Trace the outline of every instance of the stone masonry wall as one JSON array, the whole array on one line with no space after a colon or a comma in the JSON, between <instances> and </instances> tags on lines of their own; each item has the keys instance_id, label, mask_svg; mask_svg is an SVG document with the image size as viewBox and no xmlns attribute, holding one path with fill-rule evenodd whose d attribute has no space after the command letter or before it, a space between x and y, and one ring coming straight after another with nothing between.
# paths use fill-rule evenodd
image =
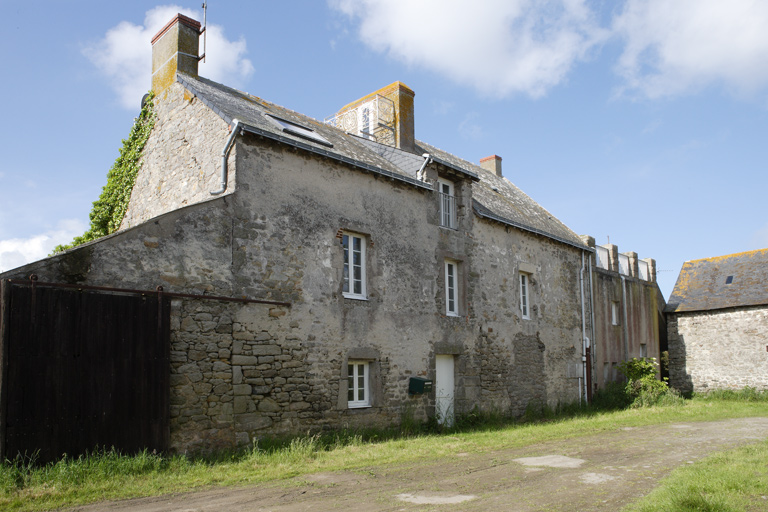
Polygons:
<instances>
[{"instance_id":1,"label":"stone masonry wall","mask_svg":"<svg viewBox=\"0 0 768 512\"><path fill-rule=\"evenodd\" d=\"M670 384L679 390L700 392L714 389L739 389L747 386L759 389L768 389L768 307L758 307L706 312L671 314L668 319L668 335L670 359Z\"/></svg>"},{"instance_id":2,"label":"stone masonry wall","mask_svg":"<svg viewBox=\"0 0 768 512\"><path fill-rule=\"evenodd\" d=\"M155 100L156 123L145 148L142 162L125 216L121 225L121 229L137 225L151 218L178 208L214 198L209 192L220 190L221 153L229 134L228 126L221 118L192 95L180 83L175 83ZM235 159L234 150L230 154L227 194L233 193L235 184L235 170L231 164Z\"/></svg>"},{"instance_id":3,"label":"stone masonry wall","mask_svg":"<svg viewBox=\"0 0 768 512\"><path fill-rule=\"evenodd\" d=\"M248 444L263 436L332 428L396 425L408 413L420 421L435 413L435 394L408 395L409 377L436 378L436 356L454 356L455 406L458 415L476 408L521 414L530 403L555 405L578 400L581 359L580 249L473 216L471 183L434 163L427 167L427 179L450 178L456 180L458 227L451 229L439 226L439 196L433 191L419 189L247 134L237 139L231 162L237 169L237 190L226 197L202 201L217 184L214 174L196 175L207 171L225 142L226 125L174 85L160 108L162 119L134 193L129 229L20 270L38 273L42 280L153 290L160 283L167 291L291 302L291 307L185 299L172 303L171 444L176 451L204 450ZM342 293L344 258L341 236L346 230L366 239L366 297L351 298ZM349 408L347 401L347 365L351 359L369 362L371 407ZM445 260L457 263L458 316L445 314ZM530 273L530 319L521 319L519 271ZM169 144L168 155L159 150L163 139ZM179 209L186 197L192 204Z\"/></svg>"},{"instance_id":4,"label":"stone masonry wall","mask_svg":"<svg viewBox=\"0 0 768 512\"><path fill-rule=\"evenodd\" d=\"M303 428L310 428L323 417L320 411L329 408L327 382L309 379L310 369L306 364L307 346L292 332L297 324L286 319L288 308L258 304L243 305L215 301L185 300L173 303L171 367L171 447L177 451L205 451L247 444L267 433L271 435L298 431Z\"/></svg>"}]
</instances>

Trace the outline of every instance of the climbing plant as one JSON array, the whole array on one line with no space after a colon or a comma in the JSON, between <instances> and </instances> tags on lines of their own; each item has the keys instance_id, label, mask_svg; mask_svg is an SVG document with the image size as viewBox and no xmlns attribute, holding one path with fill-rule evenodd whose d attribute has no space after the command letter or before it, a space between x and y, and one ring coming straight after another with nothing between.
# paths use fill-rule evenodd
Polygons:
<instances>
[{"instance_id":1,"label":"climbing plant","mask_svg":"<svg viewBox=\"0 0 768 512\"><path fill-rule=\"evenodd\" d=\"M74 238L72 243L65 245L59 245L54 249L53 254L60 252L112 233L118 229L127 209L137 174L141 164L142 153L154 125L156 118L154 111L153 93L150 92L138 116L135 121L128 138L123 140L119 155L107 175L107 183L103 188L100 196L93 204L93 208L89 215L90 221L90 228L82 235Z\"/></svg>"}]
</instances>

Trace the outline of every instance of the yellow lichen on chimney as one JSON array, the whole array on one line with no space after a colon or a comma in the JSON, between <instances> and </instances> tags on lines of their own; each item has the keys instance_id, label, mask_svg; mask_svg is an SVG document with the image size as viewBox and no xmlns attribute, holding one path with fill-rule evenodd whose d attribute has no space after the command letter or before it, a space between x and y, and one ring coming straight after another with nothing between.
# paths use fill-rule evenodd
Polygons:
<instances>
[{"instance_id":1,"label":"yellow lichen on chimney","mask_svg":"<svg viewBox=\"0 0 768 512\"><path fill-rule=\"evenodd\" d=\"M152 91L158 96L174 83L177 71L194 77L198 76L198 60L200 23L178 13L152 40Z\"/></svg>"},{"instance_id":2,"label":"yellow lichen on chimney","mask_svg":"<svg viewBox=\"0 0 768 512\"><path fill-rule=\"evenodd\" d=\"M392 101L394 106L394 142L396 147L409 151L413 151L415 146L414 98L415 94L413 90L400 81L396 81L344 106L339 110L338 114L343 114L344 112L352 110L374 99L375 97L380 96Z\"/></svg>"}]
</instances>

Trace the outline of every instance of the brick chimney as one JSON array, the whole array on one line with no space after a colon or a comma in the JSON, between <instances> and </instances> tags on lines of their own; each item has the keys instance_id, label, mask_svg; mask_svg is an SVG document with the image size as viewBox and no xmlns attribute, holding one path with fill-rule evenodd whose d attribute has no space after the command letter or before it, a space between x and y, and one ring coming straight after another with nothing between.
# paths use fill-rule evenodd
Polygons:
<instances>
[{"instance_id":1,"label":"brick chimney","mask_svg":"<svg viewBox=\"0 0 768 512\"><path fill-rule=\"evenodd\" d=\"M502 172L501 157L497 155L493 155L480 159L480 166L485 169L489 171L493 172L499 177L503 177Z\"/></svg>"},{"instance_id":2,"label":"brick chimney","mask_svg":"<svg viewBox=\"0 0 768 512\"><path fill-rule=\"evenodd\" d=\"M349 104L341 108L336 115L340 118L345 113L360 107L364 107L366 103L371 102L377 96L381 96L393 102L394 108L394 135L394 140L384 141L383 138L380 142L389 143L398 148L411 152L415 152L414 107L414 91L401 82L397 81Z\"/></svg>"},{"instance_id":3,"label":"brick chimney","mask_svg":"<svg viewBox=\"0 0 768 512\"><path fill-rule=\"evenodd\" d=\"M157 96L174 83L177 72L184 73L193 77L198 77L198 65L199 39L201 23L178 13L174 18L167 23L152 39L152 90Z\"/></svg>"}]
</instances>

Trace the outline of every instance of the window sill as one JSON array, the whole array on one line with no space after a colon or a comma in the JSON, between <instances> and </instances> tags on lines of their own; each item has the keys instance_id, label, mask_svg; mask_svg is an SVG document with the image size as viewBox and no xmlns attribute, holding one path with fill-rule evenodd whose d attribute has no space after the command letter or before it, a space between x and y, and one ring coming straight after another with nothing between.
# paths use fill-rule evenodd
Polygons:
<instances>
[{"instance_id":1,"label":"window sill","mask_svg":"<svg viewBox=\"0 0 768 512\"><path fill-rule=\"evenodd\" d=\"M352 410L353 409L358 409L356 410L369 408L373 407L369 404L365 404L353 405L348 404L348 409Z\"/></svg>"},{"instance_id":2,"label":"window sill","mask_svg":"<svg viewBox=\"0 0 768 512\"><path fill-rule=\"evenodd\" d=\"M360 295L358 295L343 293L343 298L348 299L366 301L368 301L368 297Z\"/></svg>"}]
</instances>

